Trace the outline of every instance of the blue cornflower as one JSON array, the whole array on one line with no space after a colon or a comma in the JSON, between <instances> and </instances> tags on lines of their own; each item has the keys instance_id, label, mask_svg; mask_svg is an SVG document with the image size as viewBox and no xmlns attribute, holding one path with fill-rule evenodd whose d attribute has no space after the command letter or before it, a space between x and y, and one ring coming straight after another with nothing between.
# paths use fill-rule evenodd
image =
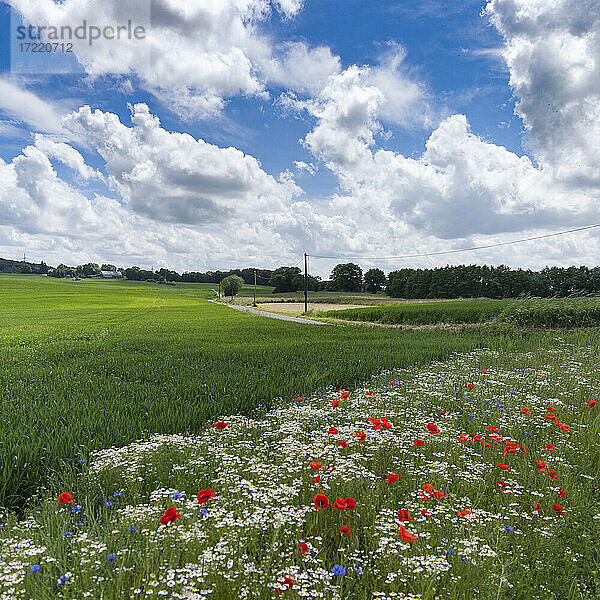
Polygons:
<instances>
[{"instance_id":1,"label":"blue cornflower","mask_svg":"<svg viewBox=\"0 0 600 600\"><path fill-rule=\"evenodd\" d=\"M470 417L474 417L477 415L473 414L469 414Z\"/></svg>"},{"instance_id":2,"label":"blue cornflower","mask_svg":"<svg viewBox=\"0 0 600 600\"><path fill-rule=\"evenodd\" d=\"M514 531L514 527L512 526L505 526L507 525L503 526L503 527L505 531L513 532Z\"/></svg>"},{"instance_id":3,"label":"blue cornflower","mask_svg":"<svg viewBox=\"0 0 600 600\"><path fill-rule=\"evenodd\" d=\"M446 555L449 556L455 556L456 554L455 550L453 549L447 549L446 551Z\"/></svg>"},{"instance_id":4,"label":"blue cornflower","mask_svg":"<svg viewBox=\"0 0 600 600\"><path fill-rule=\"evenodd\" d=\"M360 576L361 575L363 574L363 570L360 564L356 564L354 568L356 573Z\"/></svg>"},{"instance_id":5,"label":"blue cornflower","mask_svg":"<svg viewBox=\"0 0 600 600\"><path fill-rule=\"evenodd\" d=\"M204 516L207 514L208 514L208 510L205 508L200 508L199 511L199 515Z\"/></svg>"},{"instance_id":6,"label":"blue cornflower","mask_svg":"<svg viewBox=\"0 0 600 600\"><path fill-rule=\"evenodd\" d=\"M528 431L527 431L522 432L526 435L530 435L532 434Z\"/></svg>"},{"instance_id":7,"label":"blue cornflower","mask_svg":"<svg viewBox=\"0 0 600 600\"><path fill-rule=\"evenodd\" d=\"M31 566L31 571L35 573L40 571L41 567L41 565L39 564L35 564Z\"/></svg>"},{"instance_id":8,"label":"blue cornflower","mask_svg":"<svg viewBox=\"0 0 600 600\"><path fill-rule=\"evenodd\" d=\"M116 562L117 559L117 555L114 553L109 553L107 557L107 560L112 563Z\"/></svg>"},{"instance_id":9,"label":"blue cornflower","mask_svg":"<svg viewBox=\"0 0 600 600\"><path fill-rule=\"evenodd\" d=\"M180 492L176 491L172 494L172 498L176 500L180 499L182 498L182 494Z\"/></svg>"},{"instance_id":10,"label":"blue cornflower","mask_svg":"<svg viewBox=\"0 0 600 600\"><path fill-rule=\"evenodd\" d=\"M474 405L474 402L473 401L469 401L468 403L467 401L467 404L472 405Z\"/></svg>"},{"instance_id":11,"label":"blue cornflower","mask_svg":"<svg viewBox=\"0 0 600 600\"><path fill-rule=\"evenodd\" d=\"M79 460L80 463L83 464L87 461L86 460L82 458L82 459Z\"/></svg>"},{"instance_id":12,"label":"blue cornflower","mask_svg":"<svg viewBox=\"0 0 600 600\"><path fill-rule=\"evenodd\" d=\"M332 569L332 574L338 576L344 576L346 573L346 568L338 564L335 564Z\"/></svg>"},{"instance_id":13,"label":"blue cornflower","mask_svg":"<svg viewBox=\"0 0 600 600\"><path fill-rule=\"evenodd\" d=\"M114 492L113 497L116 498L117 498L122 496L122 492Z\"/></svg>"},{"instance_id":14,"label":"blue cornflower","mask_svg":"<svg viewBox=\"0 0 600 600\"><path fill-rule=\"evenodd\" d=\"M76 505L70 508L72 513L77 513L81 511L81 505Z\"/></svg>"},{"instance_id":15,"label":"blue cornflower","mask_svg":"<svg viewBox=\"0 0 600 600\"><path fill-rule=\"evenodd\" d=\"M106 504L107 507L109 508L113 507L113 502L111 501L107 501Z\"/></svg>"},{"instance_id":16,"label":"blue cornflower","mask_svg":"<svg viewBox=\"0 0 600 600\"><path fill-rule=\"evenodd\" d=\"M64 531L64 536L66 537L70 536L74 534L72 531L66 531L65 533Z\"/></svg>"},{"instance_id":17,"label":"blue cornflower","mask_svg":"<svg viewBox=\"0 0 600 600\"><path fill-rule=\"evenodd\" d=\"M58 581L58 585L63 585L68 581L68 577L66 574L60 576Z\"/></svg>"},{"instance_id":18,"label":"blue cornflower","mask_svg":"<svg viewBox=\"0 0 600 600\"><path fill-rule=\"evenodd\" d=\"M74 525L74 527L83 527L84 525L84 523L82 522L76 522L72 525Z\"/></svg>"},{"instance_id":19,"label":"blue cornflower","mask_svg":"<svg viewBox=\"0 0 600 600\"><path fill-rule=\"evenodd\" d=\"M133 525L129 527L129 532L133 532L132 533L137 531L137 528Z\"/></svg>"}]
</instances>

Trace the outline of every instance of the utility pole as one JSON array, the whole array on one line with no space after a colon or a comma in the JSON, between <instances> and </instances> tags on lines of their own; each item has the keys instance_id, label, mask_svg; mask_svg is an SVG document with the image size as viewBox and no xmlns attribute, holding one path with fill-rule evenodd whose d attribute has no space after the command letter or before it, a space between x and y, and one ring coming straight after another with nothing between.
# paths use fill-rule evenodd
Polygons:
<instances>
[{"instance_id":1,"label":"utility pole","mask_svg":"<svg viewBox=\"0 0 600 600\"><path fill-rule=\"evenodd\" d=\"M305 311L303 312L308 313L308 254L304 253L304 287Z\"/></svg>"},{"instance_id":2,"label":"utility pole","mask_svg":"<svg viewBox=\"0 0 600 600\"><path fill-rule=\"evenodd\" d=\"M218 296L220 300L221 297L221 283L219 280L218 287L219 285Z\"/></svg>"},{"instance_id":3,"label":"utility pole","mask_svg":"<svg viewBox=\"0 0 600 600\"><path fill-rule=\"evenodd\" d=\"M257 280L256 273L256 269L254 269L254 297L253 306L256 306L256 290Z\"/></svg>"}]
</instances>

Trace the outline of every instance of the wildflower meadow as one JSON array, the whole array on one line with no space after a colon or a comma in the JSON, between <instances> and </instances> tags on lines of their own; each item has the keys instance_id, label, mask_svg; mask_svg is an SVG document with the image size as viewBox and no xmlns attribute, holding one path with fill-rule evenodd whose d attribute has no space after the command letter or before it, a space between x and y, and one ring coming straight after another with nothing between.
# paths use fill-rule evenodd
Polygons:
<instances>
[{"instance_id":1,"label":"wildflower meadow","mask_svg":"<svg viewBox=\"0 0 600 600\"><path fill-rule=\"evenodd\" d=\"M224 415L193 435L152 435L125 446L95 451L64 490L50 484L21 519L6 511L0 522L0 599L167 598L172 599L303 598L350 599L516 598L553 599L599 597L600 491L599 484L600 383L597 376L598 355L589 348L562 343L526 354L478 350L424 366L389 371L373 376L355 389L326 388L317 393L287 398L259 417Z\"/></svg>"}]
</instances>

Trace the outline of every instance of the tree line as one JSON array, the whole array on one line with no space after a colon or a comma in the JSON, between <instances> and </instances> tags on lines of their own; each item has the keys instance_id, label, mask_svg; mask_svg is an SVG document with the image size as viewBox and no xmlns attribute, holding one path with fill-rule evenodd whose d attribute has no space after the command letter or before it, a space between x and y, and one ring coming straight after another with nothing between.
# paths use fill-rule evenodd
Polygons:
<instances>
[{"instance_id":1,"label":"tree line","mask_svg":"<svg viewBox=\"0 0 600 600\"><path fill-rule=\"evenodd\" d=\"M352 263L334 266L328 289L339 291L366 291L374 294L383 289L388 296L407 299L480 297L493 298L514 298L525 295L540 297L568 296L574 294L600 294L600 267L547 267L538 271L511 268L507 266L468 265L448 266L429 269L404 268L390 272L387 276L379 269L369 269L362 278L362 272L359 266Z\"/></svg>"},{"instance_id":2,"label":"tree line","mask_svg":"<svg viewBox=\"0 0 600 600\"><path fill-rule=\"evenodd\" d=\"M313 291L322 291L384 293L391 297L412 299L474 297L501 298L512 298L527 295L539 297L567 296L578 293L600 294L600 267L547 267L538 271L511 268L507 266L467 265L449 266L427 269L405 268L392 271L387 275L380 269L372 268L364 272L356 263L342 263L334 267L328 281L314 276L308 276L308 290ZM120 271L126 279L166 284L178 282L219 284L228 277L237 276L245 284L253 284L255 272L258 285L272 285L274 293L296 292L304 289L304 274L299 267L282 266L274 270L247 268L224 271L190 272L179 273L171 269L146 270L136 266L117 269L116 265L89 263L73 267L61 264L54 268L50 267L43 261L39 264L0 258L0 273L46 274L53 277L88 277L97 275L102 271Z\"/></svg>"}]
</instances>

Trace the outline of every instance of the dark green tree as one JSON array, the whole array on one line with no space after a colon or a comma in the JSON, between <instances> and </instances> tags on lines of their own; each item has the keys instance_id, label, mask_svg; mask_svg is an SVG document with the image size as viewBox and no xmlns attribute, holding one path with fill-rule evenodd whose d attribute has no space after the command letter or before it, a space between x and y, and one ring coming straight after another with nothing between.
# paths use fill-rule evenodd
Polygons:
<instances>
[{"instance_id":1,"label":"dark green tree","mask_svg":"<svg viewBox=\"0 0 600 600\"><path fill-rule=\"evenodd\" d=\"M274 287L273 293L294 292L303 289L304 283L299 267L288 267L282 266L275 270L271 275L269 283Z\"/></svg>"},{"instance_id":2,"label":"dark green tree","mask_svg":"<svg viewBox=\"0 0 600 600\"><path fill-rule=\"evenodd\" d=\"M353 263L337 264L333 269L330 278L332 287L334 291L353 292L360 292L362 289L362 269L357 265Z\"/></svg>"},{"instance_id":3,"label":"dark green tree","mask_svg":"<svg viewBox=\"0 0 600 600\"><path fill-rule=\"evenodd\" d=\"M380 269L376 268L372 268L365 272L364 277L364 282L365 290L371 294L375 294L379 291L383 289L387 284L387 280L384 272Z\"/></svg>"}]
</instances>

